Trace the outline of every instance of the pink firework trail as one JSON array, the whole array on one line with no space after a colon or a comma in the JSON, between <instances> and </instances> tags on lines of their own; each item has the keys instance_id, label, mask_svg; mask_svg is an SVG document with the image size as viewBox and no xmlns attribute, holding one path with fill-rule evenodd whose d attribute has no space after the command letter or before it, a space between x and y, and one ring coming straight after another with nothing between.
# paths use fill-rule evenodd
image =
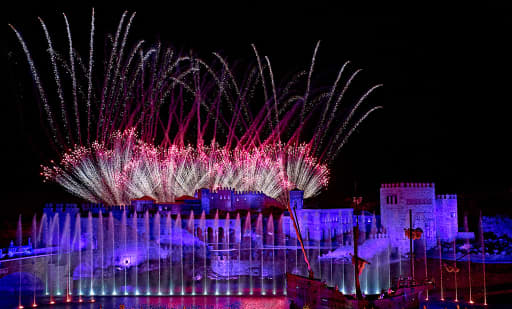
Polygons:
<instances>
[{"instance_id":1,"label":"pink firework trail","mask_svg":"<svg viewBox=\"0 0 512 309\"><path fill-rule=\"evenodd\" d=\"M312 87L318 42L309 68L276 86L269 57L262 58L253 45L256 65L243 70L231 68L223 57L216 53L210 63L191 55L184 56L159 44L147 46L143 40L128 45L129 31L135 15L124 12L114 35L108 37L104 70L96 69L94 42L94 9L91 18L89 45L86 61L74 50L69 21L64 14L68 46L62 51L55 51L50 33L43 20L39 19L46 38L51 70L49 79L55 92L55 100L49 99L48 90L21 34L11 25L23 48L40 98L41 110L47 120L50 140L60 158L42 166L42 174L46 181L57 182L70 192L89 201L117 205L128 204L131 199L147 195L161 201L172 201L181 195L193 195L197 189L228 187L240 191L261 191L285 204L289 189L298 188L304 191L304 198L313 197L328 185L330 164L359 125L380 106L362 109L363 102L380 84L372 87L346 107L347 93L360 71L348 72L349 62L344 63L331 87ZM63 88L64 80L71 82L72 89Z\"/></svg>"}]
</instances>

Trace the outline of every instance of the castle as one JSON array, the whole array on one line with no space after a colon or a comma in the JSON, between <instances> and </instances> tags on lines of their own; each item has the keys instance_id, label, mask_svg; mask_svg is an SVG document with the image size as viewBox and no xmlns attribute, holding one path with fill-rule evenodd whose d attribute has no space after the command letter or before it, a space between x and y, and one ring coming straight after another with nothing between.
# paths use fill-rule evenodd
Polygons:
<instances>
[{"instance_id":1,"label":"castle","mask_svg":"<svg viewBox=\"0 0 512 309\"><path fill-rule=\"evenodd\" d=\"M407 250L409 244L404 232L409 226L409 210L412 210L412 219L413 227L422 229L427 248L435 245L438 237L444 241L453 239L458 232L457 198L455 194L436 195L434 183L406 183L386 183L381 185L380 192L380 215L364 212L358 215L359 227L369 237L371 232L383 234L390 238L391 246ZM202 189L197 190L195 196L183 196L178 198L173 202L159 202L150 197L146 196L132 200L131 205L117 206L106 206L99 204L82 204L81 208L73 204L46 204L44 212L50 217L55 213L61 213L61 219L66 212L73 216L80 212L90 212L94 215L111 211L115 219L121 219L122 211L142 217L145 212L176 215L180 214L186 216L193 212L197 220L203 212L209 219L218 211L228 212L247 211L258 213L267 208L284 209L277 201L258 191L241 192L228 188L220 188L216 190ZM349 238L356 218L353 213L353 208L344 208L314 209L305 207L303 197L303 191L296 189L289 192L289 199L291 207L295 210L303 238L307 241L321 241L330 237L336 243L343 242ZM293 237L290 233L294 233L288 212L285 210L283 218L286 234Z\"/></svg>"},{"instance_id":2,"label":"castle","mask_svg":"<svg viewBox=\"0 0 512 309\"><path fill-rule=\"evenodd\" d=\"M63 290L63 282L78 281L73 294L80 292L76 287L83 283L97 290L106 288L112 296L120 292L131 295L143 286L147 295L153 294L160 285L160 274L165 274L170 293L185 293L185 288L190 286L208 290L208 280L236 280L250 289L256 286L262 288L266 280L271 285L264 288L269 291L280 283L287 271L307 275L306 265L301 257L293 223L287 209L262 192L239 192L225 187L215 190L199 189L194 196L182 196L171 202L158 201L148 196L133 199L129 205L73 204L46 204L40 221L33 220L33 241L29 241L27 246L20 246L22 240L13 243L1 257L6 273L17 271L20 266L15 260L27 256L23 269L32 269L35 281L51 280L48 285L51 291ZM438 240L449 240L457 235L457 195L436 195L434 183L385 183L380 188L380 216L363 210L355 214L353 208L308 208L303 198L303 191L295 189L289 192L289 203L299 223L299 229L315 275L332 285L338 285L342 291L353 291L353 268L349 267L354 241L353 226L359 225L359 256L370 262L362 279L365 294L376 293L389 288L391 278L403 275L402 263L395 263L408 253L409 242L403 230L409 227L409 211L412 211L412 226L422 230L424 236L414 242L414 247L425 245L429 248L435 246ZM158 271L158 281L149 273Z\"/></svg>"},{"instance_id":3,"label":"castle","mask_svg":"<svg viewBox=\"0 0 512 309\"><path fill-rule=\"evenodd\" d=\"M401 182L403 183L387 183L381 184L380 193L380 216L378 216L363 212L357 216L360 230L366 233L366 237L375 237L376 233L390 238L390 247L396 247L405 253L409 248L409 241L405 234L405 229L409 228L409 210L411 210L413 228L420 228L423 232L423 237L427 248L435 247L437 240L448 241L452 240L458 235L457 194L436 194L434 183ZM302 191L291 191L290 196L290 205L297 208L297 216L302 229L302 238L318 240L324 239L329 235L347 237L343 234L350 233L355 220L352 208L324 209L311 209L303 208Z\"/></svg>"},{"instance_id":4,"label":"castle","mask_svg":"<svg viewBox=\"0 0 512 309\"><path fill-rule=\"evenodd\" d=\"M231 212L241 210L256 211L260 211L265 208L275 207L276 208L282 208L282 206L275 200L267 196L261 191L236 191L230 188L221 188L211 191L205 187L196 191L195 197L185 196L179 197L173 202L158 202L153 198L146 196L131 200L131 207L134 211L141 212L148 210L170 211L174 215L180 213L187 214L193 211L195 215L199 215L204 211L207 216L213 209L227 212Z\"/></svg>"},{"instance_id":5,"label":"castle","mask_svg":"<svg viewBox=\"0 0 512 309\"><path fill-rule=\"evenodd\" d=\"M409 210L412 210L412 223L414 228L421 228L427 248L435 247L437 240L450 241L458 234L457 194L435 194L435 183L383 183L380 188L380 215L363 212L357 216L360 230L368 237L389 237L391 247L398 247L404 252L408 250L409 243L404 231L409 225ZM242 210L258 213L269 207L282 208L278 202L261 192L240 192L227 188L221 188L217 190L201 189L197 191L194 197L190 196L179 197L173 202L158 202L153 198L146 196L132 200L131 205L107 206L100 204L83 204L79 207L75 204L45 204L44 211L46 218L52 218L58 213L63 226L65 217L75 218L80 213L85 214L89 212L96 218L100 212L104 214L111 212L114 219L121 220L123 213L142 219L145 213L149 211L151 218L156 213L187 216L192 212L196 217L195 221L199 221L199 217L203 212L206 216L206 228L211 229L216 225L225 226L224 219L219 219L219 223L214 223L213 214L218 210L225 212L235 212ZM303 191L295 189L289 192L290 205L295 212L303 239L307 242L323 242L329 238L334 245L350 243L352 230L356 218L352 208L311 209L304 206ZM295 238L293 227L288 211L284 211L282 223L283 232L290 238ZM10 255L26 255L31 251L24 247L17 249L11 243ZM235 222L229 222L227 226L232 226ZM234 221L233 215L229 221Z\"/></svg>"}]
</instances>

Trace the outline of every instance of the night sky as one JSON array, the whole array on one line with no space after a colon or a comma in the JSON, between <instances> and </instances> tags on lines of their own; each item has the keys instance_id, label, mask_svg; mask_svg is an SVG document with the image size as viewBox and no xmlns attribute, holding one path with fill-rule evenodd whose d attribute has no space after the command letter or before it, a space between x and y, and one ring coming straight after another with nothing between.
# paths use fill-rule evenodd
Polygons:
<instances>
[{"instance_id":1,"label":"night sky","mask_svg":"<svg viewBox=\"0 0 512 309\"><path fill-rule=\"evenodd\" d=\"M439 193L458 193L462 199L478 201L469 206L510 212L512 189L511 146L512 76L512 19L504 7L474 7L451 10L444 8L420 8L407 11L375 8L363 9L299 6L287 7L259 6L217 7L195 4L188 6L108 7L96 5L96 43L101 49L104 33L114 32L123 9L137 12L131 35L132 40L143 38L151 42L159 39L180 48L192 49L202 55L217 51L231 60L253 58L250 43L255 43L261 53L270 57L276 78L308 67L317 40L322 40L318 57L317 70L328 86L333 82L338 68L349 59L355 68L364 69L355 87L361 91L383 82L384 87L375 92L367 105L384 105L384 110L375 113L359 129L333 164L331 185L317 200L330 205L339 204L342 199L353 195L355 190L370 200L377 200L380 182L399 181L435 182ZM65 38L64 22L60 12L66 12L70 20L75 43L79 49L87 46L91 5L70 6L69 2L66 6L26 5L8 10L4 30L5 75L7 88L3 99L2 128L2 207L8 214L4 221L20 212L40 211L44 202L74 200L59 186L42 183L38 166L55 157L43 134L28 68L22 50L6 23L13 23L22 33L38 61L46 61L45 47L37 16L41 16L47 23L54 36Z\"/></svg>"}]
</instances>

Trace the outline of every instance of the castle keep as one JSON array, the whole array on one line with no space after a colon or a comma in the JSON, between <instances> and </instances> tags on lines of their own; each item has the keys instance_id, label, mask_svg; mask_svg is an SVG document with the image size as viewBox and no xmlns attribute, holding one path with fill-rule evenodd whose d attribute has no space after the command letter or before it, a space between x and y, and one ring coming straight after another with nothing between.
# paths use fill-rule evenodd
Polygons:
<instances>
[{"instance_id":1,"label":"castle keep","mask_svg":"<svg viewBox=\"0 0 512 309\"><path fill-rule=\"evenodd\" d=\"M391 239L391 245L406 249L408 246L408 240L405 235L404 229L409 227L409 210L412 210L412 222L413 228L421 228L428 248L435 245L438 237L442 240L452 240L456 235L458 230L457 215L457 196L453 194L437 195L435 191L435 183L387 183L381 185L380 192L380 209L382 224L388 231Z\"/></svg>"}]
</instances>

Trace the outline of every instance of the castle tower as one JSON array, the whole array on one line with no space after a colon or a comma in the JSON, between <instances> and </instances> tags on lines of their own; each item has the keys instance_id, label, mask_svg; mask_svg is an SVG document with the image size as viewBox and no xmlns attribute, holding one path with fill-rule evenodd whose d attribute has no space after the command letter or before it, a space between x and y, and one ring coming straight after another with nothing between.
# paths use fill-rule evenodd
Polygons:
<instances>
[{"instance_id":1,"label":"castle tower","mask_svg":"<svg viewBox=\"0 0 512 309\"><path fill-rule=\"evenodd\" d=\"M198 190L198 198L200 199L201 203L202 210L204 211L206 215L208 215L210 211L210 190L206 188L203 188Z\"/></svg>"},{"instance_id":2,"label":"castle tower","mask_svg":"<svg viewBox=\"0 0 512 309\"><path fill-rule=\"evenodd\" d=\"M413 228L421 228L427 243L427 247L431 247L436 245L436 219L438 216L436 212L436 204L435 187L434 183L389 183L381 185L380 192L380 201L382 225L387 229L392 246L398 246L405 251L409 251L409 242L404 233L404 229L409 228L409 210L412 210L412 218Z\"/></svg>"},{"instance_id":3,"label":"castle tower","mask_svg":"<svg viewBox=\"0 0 512 309\"><path fill-rule=\"evenodd\" d=\"M436 219L437 227L437 232L441 240L449 241L456 237L458 230L457 202L457 194L443 194L436 196L436 211L437 215Z\"/></svg>"},{"instance_id":4,"label":"castle tower","mask_svg":"<svg viewBox=\"0 0 512 309\"><path fill-rule=\"evenodd\" d=\"M303 199L304 191L298 189L294 189L289 192L289 197L290 205L292 209L295 208L296 210L300 210L303 209Z\"/></svg>"}]
</instances>

